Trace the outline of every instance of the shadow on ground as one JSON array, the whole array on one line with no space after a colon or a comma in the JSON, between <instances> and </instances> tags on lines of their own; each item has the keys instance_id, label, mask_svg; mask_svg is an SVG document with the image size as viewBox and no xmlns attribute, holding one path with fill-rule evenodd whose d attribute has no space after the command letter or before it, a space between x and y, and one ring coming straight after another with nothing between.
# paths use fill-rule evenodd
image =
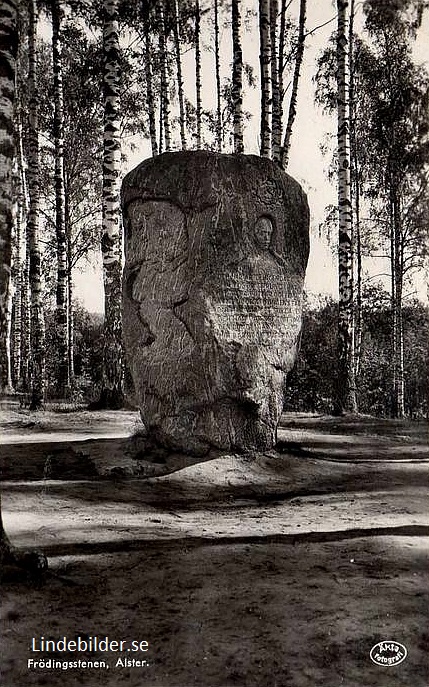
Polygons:
<instances>
[{"instance_id":1,"label":"shadow on ground","mask_svg":"<svg viewBox=\"0 0 429 687\"><path fill-rule=\"evenodd\" d=\"M7 687L42 685L127 687L330 687L337 685L368 687L428 687L428 575L427 464L424 457L423 429L390 427L368 421L365 431L321 418L283 418L281 451L249 456L219 455L187 467L127 455L128 438L122 437L79 442L64 440L25 444L13 440L13 432L1 450L7 478L3 486L5 522L14 544L21 547L41 547L49 557L50 570L43 582L34 587L29 579L4 583L2 609L2 686ZM65 653L44 654L30 650L33 637L36 647L42 636L46 639L97 637L126 642L123 652ZM396 640L408 647L408 657L401 665L384 668L373 664L369 656L372 645L383 640ZM110 667L28 668L28 659L42 656L61 662L98 659ZM148 652L128 652L132 641L148 641ZM401 447L418 446L419 457L413 461ZM151 473L151 465L170 474ZM368 460L368 443L372 443L373 458ZM329 445L337 460L328 460ZM125 665L134 658L143 665Z\"/></svg>"}]
</instances>

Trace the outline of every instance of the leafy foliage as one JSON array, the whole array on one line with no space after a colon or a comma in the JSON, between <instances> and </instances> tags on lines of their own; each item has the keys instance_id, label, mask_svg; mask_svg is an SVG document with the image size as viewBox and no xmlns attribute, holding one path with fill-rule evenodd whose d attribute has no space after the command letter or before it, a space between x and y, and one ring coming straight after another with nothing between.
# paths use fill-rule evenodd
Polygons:
<instances>
[{"instance_id":1,"label":"leafy foliage","mask_svg":"<svg viewBox=\"0 0 429 687\"><path fill-rule=\"evenodd\" d=\"M73 402L86 403L94 401L99 395L102 384L103 352L103 319L101 315L88 313L79 303L74 303L74 364L75 374L74 385L71 390ZM57 359L57 347L55 335L54 322L55 314L53 308L45 313L47 364L46 368L47 394L48 398L55 398Z\"/></svg>"},{"instance_id":2,"label":"leafy foliage","mask_svg":"<svg viewBox=\"0 0 429 687\"><path fill-rule=\"evenodd\" d=\"M336 357L337 305L333 300L328 300L323 306L317 309L304 309L300 350L294 367L288 377L285 398L285 406L286 410L320 412L327 413L332 412L334 392L333 383Z\"/></svg>"},{"instance_id":3,"label":"leafy foliage","mask_svg":"<svg viewBox=\"0 0 429 687\"><path fill-rule=\"evenodd\" d=\"M284 407L288 410L332 413L334 391L332 382L336 364L336 344L337 304L331 300L317 308L309 309L304 313L301 346L295 366L288 378ZM391 405L390 371L392 362L390 337L391 315L389 308L389 295L378 286L373 286L364 293L364 321L360 373L357 380L357 389L360 412L381 416L389 416ZM429 308L416 301L404 307L405 409L408 416L412 418L426 417L428 412L429 324Z\"/></svg>"}]
</instances>

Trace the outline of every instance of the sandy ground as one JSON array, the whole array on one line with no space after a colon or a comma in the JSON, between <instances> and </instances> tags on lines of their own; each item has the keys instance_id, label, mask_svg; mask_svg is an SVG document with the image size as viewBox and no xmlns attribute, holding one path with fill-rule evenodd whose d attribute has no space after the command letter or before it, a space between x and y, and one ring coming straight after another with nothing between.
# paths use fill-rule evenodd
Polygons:
<instances>
[{"instance_id":1,"label":"sandy ground","mask_svg":"<svg viewBox=\"0 0 429 687\"><path fill-rule=\"evenodd\" d=\"M214 455L186 466L183 455L146 454L141 439L132 436L141 428L136 413L42 413L6 409L0 410L4 521L15 546L41 549L48 555L50 570L43 584L27 577L2 582L2 686L15 687L30 685L114 685L178 687L337 687L425 687L429 684L428 523L428 446L426 425L375 420L371 418L338 419L303 415L284 415L280 428L278 450L256 455ZM42 637L49 639L95 637L124 642L123 651L37 653ZM368 655L374 643L393 639L407 647L408 657L399 665L385 667L373 664ZM110 667L28 668L28 659L100 660ZM148 641L148 651L132 651L132 642ZM126 660L142 664L127 667Z\"/></svg>"}]
</instances>

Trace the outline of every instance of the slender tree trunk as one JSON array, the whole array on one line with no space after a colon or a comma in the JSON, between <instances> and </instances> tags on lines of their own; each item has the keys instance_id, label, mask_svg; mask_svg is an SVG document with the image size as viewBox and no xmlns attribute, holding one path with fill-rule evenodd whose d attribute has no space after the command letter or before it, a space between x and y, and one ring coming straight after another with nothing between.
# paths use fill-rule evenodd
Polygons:
<instances>
[{"instance_id":1,"label":"slender tree trunk","mask_svg":"<svg viewBox=\"0 0 429 687\"><path fill-rule=\"evenodd\" d=\"M21 214L19 182L19 173L16 154L13 159L11 184L12 190L11 249L11 269L9 275L9 285L7 290L6 317L7 336L5 341L1 340L1 345L5 347L0 354L0 360L5 362L5 366L0 366L4 380L2 380L1 389L3 393L13 393L16 388L16 379L15 370L17 354L20 344L16 323L20 318L18 291L19 287L20 258L21 220Z\"/></svg>"},{"instance_id":2,"label":"slender tree trunk","mask_svg":"<svg viewBox=\"0 0 429 687\"><path fill-rule=\"evenodd\" d=\"M165 144L165 151L171 150L170 106L169 86L168 79L167 56L165 22L163 0L157 0L156 8L159 31L160 64L161 74L161 99L160 112L162 115L162 125L164 130ZM161 144L162 138L160 133L160 153L162 148Z\"/></svg>"},{"instance_id":3,"label":"slender tree trunk","mask_svg":"<svg viewBox=\"0 0 429 687\"><path fill-rule=\"evenodd\" d=\"M12 321L12 343L13 341L11 356L11 368L12 386L15 391L19 392L21 388L20 372L21 366L21 332L22 328L21 311L21 294L18 290L18 285L21 283L15 272L15 290L12 307L13 318Z\"/></svg>"},{"instance_id":4,"label":"slender tree trunk","mask_svg":"<svg viewBox=\"0 0 429 687\"><path fill-rule=\"evenodd\" d=\"M402 237L401 216L401 211L399 195L399 181L394 175L393 199L394 197L394 241L395 245L394 256L395 305L395 320L396 324L395 331L396 336L394 365L395 369L395 416L399 418L403 417L405 412L404 403L404 355L403 332L403 315L402 310L403 288L403 257L401 235Z\"/></svg>"},{"instance_id":5,"label":"slender tree trunk","mask_svg":"<svg viewBox=\"0 0 429 687\"><path fill-rule=\"evenodd\" d=\"M14 150L13 129L14 84L17 49L17 12L16 3L12 0L2 0L1 6L0 29L0 36L2 49L0 53L0 97L2 105L2 115L0 119L0 352L3 356L0 360L0 382L2 391L7 376L6 367L7 363L3 357L8 334L7 329L7 311L8 291L10 283L11 256L12 216L12 171ZM0 560L2 564L13 558L12 546L4 529L0 502Z\"/></svg>"},{"instance_id":6,"label":"slender tree trunk","mask_svg":"<svg viewBox=\"0 0 429 687\"><path fill-rule=\"evenodd\" d=\"M181 148L185 151L187 148L186 129L185 114L184 97L183 82L182 65L180 45L180 12L178 7L177 0L172 0L173 18L173 27L177 75L177 80L179 107L179 118L180 130Z\"/></svg>"},{"instance_id":7,"label":"slender tree trunk","mask_svg":"<svg viewBox=\"0 0 429 687\"><path fill-rule=\"evenodd\" d=\"M351 0L350 5L349 36L349 99L350 105L349 109L350 123L349 127L350 131L351 169L351 192L354 215L353 229L354 235L354 253L356 260L356 274L354 334L354 373L356 381L360 371L360 365L362 341L362 261L360 215L360 185L358 155L356 137L356 121L354 47L354 28L355 0Z\"/></svg>"},{"instance_id":8,"label":"slender tree trunk","mask_svg":"<svg viewBox=\"0 0 429 687\"><path fill-rule=\"evenodd\" d=\"M270 29L270 15L269 0L259 0L259 19L260 41L260 58L261 80L261 118L260 135L261 143L260 154L264 157L271 157L271 107L272 103L271 86L271 52Z\"/></svg>"},{"instance_id":9,"label":"slender tree trunk","mask_svg":"<svg viewBox=\"0 0 429 687\"><path fill-rule=\"evenodd\" d=\"M400 418L405 416L405 373L404 350L404 331L403 308L403 291L404 269L404 255L402 241L402 222L401 224L401 238L400 261L400 289L398 326L399 332L399 388L398 405Z\"/></svg>"},{"instance_id":10,"label":"slender tree trunk","mask_svg":"<svg viewBox=\"0 0 429 687\"><path fill-rule=\"evenodd\" d=\"M70 388L73 389L75 381L74 362L74 320L73 297L73 278L72 267L73 263L72 256L71 233L69 229L67 231L67 302L68 316L67 339L68 361L68 373ZM69 225L68 220L66 224L67 228Z\"/></svg>"},{"instance_id":11,"label":"slender tree trunk","mask_svg":"<svg viewBox=\"0 0 429 687\"><path fill-rule=\"evenodd\" d=\"M360 374L360 365L361 361L363 325L362 318L362 257L361 234L360 207L360 191L359 172L357 168L357 162L355 158L355 196L354 200L355 214L354 232L355 238L356 272L356 304L355 311L356 315L355 320L355 378Z\"/></svg>"},{"instance_id":12,"label":"slender tree trunk","mask_svg":"<svg viewBox=\"0 0 429 687\"><path fill-rule=\"evenodd\" d=\"M41 260L39 242L39 209L40 205L38 107L37 73L36 60L37 8L36 0L29 0L29 67L28 82L29 102L28 163L28 175L30 204L27 224L30 265L31 320L31 347L32 361L31 400L30 409L35 410L40 409L44 403L45 381L45 337L43 307L43 294L41 276Z\"/></svg>"},{"instance_id":13,"label":"slender tree trunk","mask_svg":"<svg viewBox=\"0 0 429 687\"><path fill-rule=\"evenodd\" d=\"M298 42L294 70L290 102L287 122L281 155L281 165L283 169L287 169L289 158L293 125L296 117L297 106L298 89L305 44L306 0L300 0L299 27Z\"/></svg>"},{"instance_id":14,"label":"slender tree trunk","mask_svg":"<svg viewBox=\"0 0 429 687\"><path fill-rule=\"evenodd\" d=\"M400 299L398 298L397 309L398 307L397 318L398 325L397 329L398 335L397 349L398 363L397 367L398 371L397 378L397 409L398 407L397 416L399 418L403 418L405 414L405 390L404 367L404 340L403 321L402 298L402 287L401 285Z\"/></svg>"},{"instance_id":15,"label":"slender tree trunk","mask_svg":"<svg viewBox=\"0 0 429 687\"><path fill-rule=\"evenodd\" d=\"M14 80L16 56L17 52L16 3L11 0L6 0L1 4L2 14L0 21L0 33L2 49L0 53L0 92L2 107L2 114L0 122L0 258L0 392L4 391L7 386L8 378L8 363L6 357L8 330L8 307L10 284L11 261L12 215L13 204L12 197L12 167L14 151L13 124Z\"/></svg>"},{"instance_id":16,"label":"slender tree trunk","mask_svg":"<svg viewBox=\"0 0 429 687\"><path fill-rule=\"evenodd\" d=\"M15 378L14 372L15 356L15 335L16 329L15 306L17 299L18 280L17 270L19 273L19 250L21 230L20 223L20 201L18 184L19 180L19 174L17 166L17 161L15 155L12 165L12 176L11 180L12 192L11 245L11 269L9 273L9 282L7 290L6 313L6 323L7 335L5 340L1 339L1 346L5 348L0 351L0 359L2 363L0 367L2 374L1 391L6 394L13 393Z\"/></svg>"},{"instance_id":17,"label":"slender tree trunk","mask_svg":"<svg viewBox=\"0 0 429 687\"><path fill-rule=\"evenodd\" d=\"M149 0L143 0L143 13L144 49L144 57L147 99L147 104L149 124L149 131L151 143L152 153L154 157L158 154L158 148L156 134L156 124L153 87L152 78L152 54L149 25Z\"/></svg>"},{"instance_id":18,"label":"slender tree trunk","mask_svg":"<svg viewBox=\"0 0 429 687\"><path fill-rule=\"evenodd\" d=\"M390 235L391 294L391 344L392 370L391 415L396 418L404 417L404 360L402 303L403 293L403 263L401 213L399 188L400 182L395 166L395 160L390 159L388 163L389 207Z\"/></svg>"},{"instance_id":19,"label":"slender tree trunk","mask_svg":"<svg viewBox=\"0 0 429 687\"><path fill-rule=\"evenodd\" d=\"M68 296L68 364L70 384L71 388L73 388L75 379L74 362L74 319L73 296L73 281L71 271L68 274L67 286Z\"/></svg>"},{"instance_id":20,"label":"slender tree trunk","mask_svg":"<svg viewBox=\"0 0 429 687\"><path fill-rule=\"evenodd\" d=\"M72 232L70 216L69 197L68 191L70 182L67 174L65 174L65 219L66 241L66 267L67 271L66 278L66 286L67 324L67 354L68 376L70 393L73 392L75 382L74 365L74 325L73 302L73 265Z\"/></svg>"},{"instance_id":21,"label":"slender tree trunk","mask_svg":"<svg viewBox=\"0 0 429 687\"><path fill-rule=\"evenodd\" d=\"M353 285L353 236L350 174L349 107L348 38L346 29L348 4L348 0L337 0L338 19L337 46L338 132L338 200L339 222L338 257L339 289L338 347L338 369L336 389L335 410L337 414L357 411L356 394L354 372Z\"/></svg>"},{"instance_id":22,"label":"slender tree trunk","mask_svg":"<svg viewBox=\"0 0 429 687\"><path fill-rule=\"evenodd\" d=\"M279 103L281 114L280 120L282 123L283 109L283 101L285 93L284 94L283 76L285 64L285 44L286 22L286 6L287 0L281 0L280 20L279 37L278 62L278 74L280 101L280 105Z\"/></svg>"},{"instance_id":23,"label":"slender tree trunk","mask_svg":"<svg viewBox=\"0 0 429 687\"><path fill-rule=\"evenodd\" d=\"M27 229L25 237L25 258L23 262L22 276L22 283L21 314L22 319L21 340L21 364L20 377L22 381L21 389L23 393L28 394L30 393L32 373L31 344L31 305L30 282L30 258L28 228L28 221L27 223Z\"/></svg>"},{"instance_id":24,"label":"slender tree trunk","mask_svg":"<svg viewBox=\"0 0 429 687\"><path fill-rule=\"evenodd\" d=\"M277 45L277 27L278 5L278 0L270 0L270 30L271 52L271 70L272 92L272 158L276 163L280 163L280 154L282 130L282 114L279 79L279 71L278 67L279 61L279 57Z\"/></svg>"},{"instance_id":25,"label":"slender tree trunk","mask_svg":"<svg viewBox=\"0 0 429 687\"><path fill-rule=\"evenodd\" d=\"M242 106L243 102L242 85L242 74L243 70L242 51L240 33L241 24L240 5L240 0L232 0L232 34L233 56L232 85L233 117L233 131L234 153L244 153L243 132L243 123Z\"/></svg>"},{"instance_id":26,"label":"slender tree trunk","mask_svg":"<svg viewBox=\"0 0 429 687\"><path fill-rule=\"evenodd\" d=\"M391 399L391 413L392 417L397 417L398 412L397 401L397 332L396 281L395 277L396 261L395 221L394 214L394 194L391 168L388 172L389 180L389 212L390 234L390 258L391 280L391 293L390 297L391 311L391 348L392 370Z\"/></svg>"},{"instance_id":27,"label":"slender tree trunk","mask_svg":"<svg viewBox=\"0 0 429 687\"><path fill-rule=\"evenodd\" d=\"M63 0L52 0L52 45L53 67L54 104L55 185L56 225L57 259L56 311L55 316L58 363L57 382L57 394L61 399L66 397L69 384L68 372L67 299L67 241L65 221L64 149L64 121L63 88L62 41Z\"/></svg>"},{"instance_id":28,"label":"slender tree trunk","mask_svg":"<svg viewBox=\"0 0 429 687\"><path fill-rule=\"evenodd\" d=\"M159 113L159 138L158 136L159 144L159 155L164 151L164 128L163 124L164 112L164 100L163 95L165 87L163 74L161 72L160 77L160 90Z\"/></svg>"},{"instance_id":29,"label":"slender tree trunk","mask_svg":"<svg viewBox=\"0 0 429 687\"><path fill-rule=\"evenodd\" d=\"M199 0L195 0L195 63L196 85L196 145L199 150L202 146L202 105L201 82L201 59L200 36L200 22L201 18L200 11L200 5Z\"/></svg>"},{"instance_id":30,"label":"slender tree trunk","mask_svg":"<svg viewBox=\"0 0 429 687\"><path fill-rule=\"evenodd\" d=\"M221 88L220 65L219 40L219 0L214 0L214 38L215 60L216 91L216 147L218 152L222 152L222 123L221 100Z\"/></svg>"},{"instance_id":31,"label":"slender tree trunk","mask_svg":"<svg viewBox=\"0 0 429 687\"><path fill-rule=\"evenodd\" d=\"M21 350L22 310L21 306L22 300L22 275L21 252L24 216L22 202L22 191L20 185L20 179L18 165L16 165L16 173L14 176L14 187L16 195L16 199L14 215L15 221L15 248L12 263L12 276L14 284L13 307L13 323L12 336L13 340L12 363L12 384L16 390L20 390L21 386L21 380L20 376L21 368Z\"/></svg>"},{"instance_id":32,"label":"slender tree trunk","mask_svg":"<svg viewBox=\"0 0 429 687\"><path fill-rule=\"evenodd\" d=\"M15 362L14 372L16 388L25 393L29 393L30 383L30 368L29 363L31 346L30 345L30 301L29 278L29 256L27 226L29 207L29 200L26 171L26 166L23 143L22 120L21 93L17 89L16 98L16 127L15 131L17 172L16 183L18 202L18 215L17 238L19 249L15 266L16 279L15 324L14 338L15 342ZM20 54L18 54L17 69L19 75L22 63ZM21 246L23 250L23 258L21 261ZM23 80L17 79L18 84Z\"/></svg>"},{"instance_id":33,"label":"slender tree trunk","mask_svg":"<svg viewBox=\"0 0 429 687\"><path fill-rule=\"evenodd\" d=\"M282 151L281 142L283 130L283 103L285 94L284 83L285 53L286 16L287 0L281 0L280 21L278 49L278 92L279 100L277 105L278 113L276 116L278 118L280 129L280 140L279 163L281 167L281 157ZM289 0L289 5L291 0Z\"/></svg>"},{"instance_id":34,"label":"slender tree trunk","mask_svg":"<svg viewBox=\"0 0 429 687\"><path fill-rule=\"evenodd\" d=\"M118 20L118 7L117 0L104 0L103 35L104 72L103 77L104 107L103 159L102 235L101 243L103 262L105 300L105 317L103 363L103 388L100 402L101 406L119 408L123 405L122 369L121 285L121 235L120 212L120 168L121 158L119 97L120 89L119 37Z\"/></svg>"},{"instance_id":35,"label":"slender tree trunk","mask_svg":"<svg viewBox=\"0 0 429 687\"><path fill-rule=\"evenodd\" d=\"M3 392L8 393L13 393L12 376L12 348L11 344L12 330L12 312L13 298L15 290L12 278L12 274L10 271L9 278L9 283L6 307L6 326L7 334L5 342L5 349L2 353L1 358L5 360L5 364L3 372L5 376L3 381L2 388Z\"/></svg>"},{"instance_id":36,"label":"slender tree trunk","mask_svg":"<svg viewBox=\"0 0 429 687\"><path fill-rule=\"evenodd\" d=\"M11 266L12 199L12 167L14 151L13 128L13 110L15 90L15 76L18 32L17 27L17 3L13 0L1 0L0 7L0 38L1 42L0 61L0 98L2 106L2 115L0 119L0 341L0 350L3 350L3 343L7 338L6 311L7 292ZM1 506L1 493L0 496L0 561L3 566L28 567L28 562L36 573L47 567L47 560L42 554L36 553L25 556L14 550L4 528ZM4 360L0 360L0 364L3 370Z\"/></svg>"}]
</instances>

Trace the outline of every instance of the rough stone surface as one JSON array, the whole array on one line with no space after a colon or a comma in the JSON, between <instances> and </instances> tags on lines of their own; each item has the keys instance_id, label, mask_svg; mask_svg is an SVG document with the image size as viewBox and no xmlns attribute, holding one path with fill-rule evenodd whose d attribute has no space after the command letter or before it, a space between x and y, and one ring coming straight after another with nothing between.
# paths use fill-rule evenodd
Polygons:
<instances>
[{"instance_id":1,"label":"rough stone surface","mask_svg":"<svg viewBox=\"0 0 429 687\"><path fill-rule=\"evenodd\" d=\"M302 292L309 247L308 228L309 216L306 198L299 184L266 159L248 155L223 155L202 151L167 153L145 161L126 176L122 188L126 259L123 295L123 327L126 352L143 421L152 439L167 448L202 454L213 448L239 450L263 450L273 446L282 405L285 375L294 362L301 325Z\"/></svg>"}]
</instances>

